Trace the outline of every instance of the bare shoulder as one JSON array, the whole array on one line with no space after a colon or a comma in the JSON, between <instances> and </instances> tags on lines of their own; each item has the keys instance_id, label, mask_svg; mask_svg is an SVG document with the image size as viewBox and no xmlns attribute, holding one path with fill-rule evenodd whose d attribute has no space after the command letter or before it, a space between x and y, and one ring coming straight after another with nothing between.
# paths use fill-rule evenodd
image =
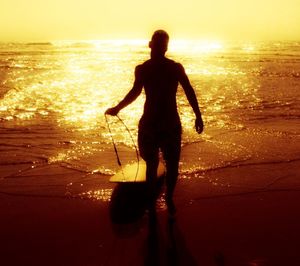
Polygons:
<instances>
[{"instance_id":1,"label":"bare shoulder","mask_svg":"<svg viewBox=\"0 0 300 266\"><path fill-rule=\"evenodd\" d=\"M135 70L135 74L138 75L142 73L143 71L147 70L148 67L149 69L150 60L148 60L136 66Z\"/></svg>"},{"instance_id":2,"label":"bare shoulder","mask_svg":"<svg viewBox=\"0 0 300 266\"><path fill-rule=\"evenodd\" d=\"M179 80L181 80L186 76L185 71L185 70L182 64L178 62L174 62L174 68L176 75L177 76Z\"/></svg>"},{"instance_id":3,"label":"bare shoulder","mask_svg":"<svg viewBox=\"0 0 300 266\"><path fill-rule=\"evenodd\" d=\"M167 64L168 62L168 67L174 70L178 73L180 73L184 72L184 69L181 63L175 61L168 58L166 60Z\"/></svg>"},{"instance_id":4,"label":"bare shoulder","mask_svg":"<svg viewBox=\"0 0 300 266\"><path fill-rule=\"evenodd\" d=\"M175 62L177 70L180 72L178 73L184 73L185 71L185 70L182 64L178 62Z\"/></svg>"},{"instance_id":5,"label":"bare shoulder","mask_svg":"<svg viewBox=\"0 0 300 266\"><path fill-rule=\"evenodd\" d=\"M144 68L149 67L151 64L151 60L150 59L145 61L144 62L137 66L137 67Z\"/></svg>"},{"instance_id":6,"label":"bare shoulder","mask_svg":"<svg viewBox=\"0 0 300 266\"><path fill-rule=\"evenodd\" d=\"M145 68L144 63L142 64L140 64L135 67L135 76L141 76L144 68Z\"/></svg>"}]
</instances>

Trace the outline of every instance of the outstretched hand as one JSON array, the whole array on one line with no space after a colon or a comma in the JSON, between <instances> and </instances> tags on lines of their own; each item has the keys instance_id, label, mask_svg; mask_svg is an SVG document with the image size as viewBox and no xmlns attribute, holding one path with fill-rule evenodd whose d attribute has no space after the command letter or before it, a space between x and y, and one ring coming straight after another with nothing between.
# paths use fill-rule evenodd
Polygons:
<instances>
[{"instance_id":1,"label":"outstretched hand","mask_svg":"<svg viewBox=\"0 0 300 266\"><path fill-rule=\"evenodd\" d=\"M204 126L202 118L200 117L201 118L196 118L195 123L195 128L198 134L201 134L203 132Z\"/></svg>"},{"instance_id":2,"label":"outstretched hand","mask_svg":"<svg viewBox=\"0 0 300 266\"><path fill-rule=\"evenodd\" d=\"M113 108L108 108L105 112L106 115L110 115L115 116L118 114L119 110L117 107L111 107Z\"/></svg>"}]
</instances>

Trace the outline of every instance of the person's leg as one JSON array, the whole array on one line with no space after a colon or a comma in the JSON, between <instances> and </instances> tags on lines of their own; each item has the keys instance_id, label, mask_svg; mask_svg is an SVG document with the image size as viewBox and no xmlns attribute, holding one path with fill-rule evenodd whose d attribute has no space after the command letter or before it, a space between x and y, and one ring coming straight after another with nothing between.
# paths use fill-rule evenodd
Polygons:
<instances>
[{"instance_id":1,"label":"person's leg","mask_svg":"<svg viewBox=\"0 0 300 266\"><path fill-rule=\"evenodd\" d=\"M158 158L158 151L157 154L153 154L153 158L146 160L146 180L148 188L149 204L153 207L155 207L156 195L156 186L157 178Z\"/></svg>"},{"instance_id":2,"label":"person's leg","mask_svg":"<svg viewBox=\"0 0 300 266\"><path fill-rule=\"evenodd\" d=\"M171 132L164 140L162 146L162 150L166 165L167 172L166 175L166 188L167 186L166 195L166 201L170 215L174 215L176 211L175 206L173 202L173 196L178 176L178 171L180 155L181 147L181 130L179 129Z\"/></svg>"},{"instance_id":3,"label":"person's leg","mask_svg":"<svg viewBox=\"0 0 300 266\"><path fill-rule=\"evenodd\" d=\"M167 172L166 177L166 188L167 186L166 194L166 203L168 207L169 213L172 215L174 215L176 211L175 206L173 200L174 191L176 186L178 175L178 168L179 160L178 160L171 158L171 159L167 156L165 157L166 163Z\"/></svg>"},{"instance_id":4,"label":"person's leg","mask_svg":"<svg viewBox=\"0 0 300 266\"><path fill-rule=\"evenodd\" d=\"M157 170L158 166L159 158L158 159L159 150L154 134L151 134L151 132L141 129L140 128L138 135L138 143L140 155L145 161L146 163L146 179L148 194L149 205L149 209L155 209L156 188L157 174Z\"/></svg>"}]
</instances>

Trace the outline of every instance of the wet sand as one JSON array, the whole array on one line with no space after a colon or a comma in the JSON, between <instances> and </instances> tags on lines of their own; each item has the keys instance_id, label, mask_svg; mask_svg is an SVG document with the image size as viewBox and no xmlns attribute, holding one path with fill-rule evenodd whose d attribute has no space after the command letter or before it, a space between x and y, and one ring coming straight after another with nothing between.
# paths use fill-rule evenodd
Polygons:
<instances>
[{"instance_id":1,"label":"wet sand","mask_svg":"<svg viewBox=\"0 0 300 266\"><path fill-rule=\"evenodd\" d=\"M146 215L136 223L124 225L113 225L110 219L109 202L64 198L55 198L24 196L16 196L0 194L0 264L5 266L14 265L76 265L85 266L100 265L107 266L120 265L124 266L147 265L206 265L258 266L265 265L275 266L292 265L300 265L299 243L300 235L299 225L300 221L300 182L297 173L299 162L291 162L276 167L279 169L289 169L289 175L279 179L275 168L268 178L254 166L216 171L210 172L197 179L179 179L175 200L178 209L176 223L169 223L166 211L160 209L157 214L157 224L149 238L148 219ZM221 179L231 180L233 185L216 186L208 180ZM247 184L247 178L240 179L250 173L256 176ZM237 185L233 180L243 180L243 185Z\"/></svg>"}]
</instances>

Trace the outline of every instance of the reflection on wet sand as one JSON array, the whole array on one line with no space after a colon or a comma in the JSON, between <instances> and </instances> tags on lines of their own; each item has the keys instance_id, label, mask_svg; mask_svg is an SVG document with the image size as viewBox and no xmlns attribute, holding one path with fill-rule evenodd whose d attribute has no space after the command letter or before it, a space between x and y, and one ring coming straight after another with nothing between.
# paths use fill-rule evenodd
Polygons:
<instances>
[{"instance_id":1,"label":"reflection on wet sand","mask_svg":"<svg viewBox=\"0 0 300 266\"><path fill-rule=\"evenodd\" d=\"M157 220L150 222L149 220L149 228L147 242L147 248L146 252L144 266L157 266L161 265L172 266L196 266L198 265L196 261L193 256L188 249L185 243L185 240L177 224L174 220L168 219L164 225L160 225Z\"/></svg>"}]
</instances>

